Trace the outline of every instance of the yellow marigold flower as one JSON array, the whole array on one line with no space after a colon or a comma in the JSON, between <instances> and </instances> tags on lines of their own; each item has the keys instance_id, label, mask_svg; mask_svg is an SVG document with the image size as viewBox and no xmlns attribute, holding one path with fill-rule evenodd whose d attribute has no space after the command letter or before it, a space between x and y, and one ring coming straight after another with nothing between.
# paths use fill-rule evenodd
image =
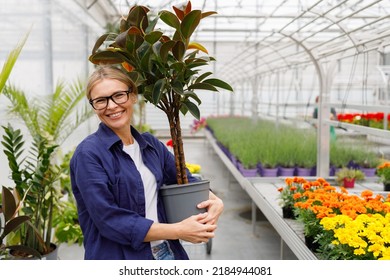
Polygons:
<instances>
[{"instance_id":1,"label":"yellow marigold flower","mask_svg":"<svg viewBox=\"0 0 390 280\"><path fill-rule=\"evenodd\" d=\"M355 255L364 255L365 254L365 250L361 248L357 249L355 249L354 252Z\"/></svg>"}]
</instances>

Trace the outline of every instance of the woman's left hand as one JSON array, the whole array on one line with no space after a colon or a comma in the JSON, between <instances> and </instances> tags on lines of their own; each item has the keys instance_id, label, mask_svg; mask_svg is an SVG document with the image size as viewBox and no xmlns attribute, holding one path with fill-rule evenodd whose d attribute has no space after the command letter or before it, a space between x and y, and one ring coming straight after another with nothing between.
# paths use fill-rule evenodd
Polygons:
<instances>
[{"instance_id":1,"label":"woman's left hand","mask_svg":"<svg viewBox=\"0 0 390 280\"><path fill-rule=\"evenodd\" d=\"M199 208L206 208L207 210L208 215L203 219L198 222L200 222L204 224L213 224L211 225L217 224L220 215L222 214L224 207L223 201L210 191L209 198L207 201L200 202L197 206Z\"/></svg>"}]
</instances>

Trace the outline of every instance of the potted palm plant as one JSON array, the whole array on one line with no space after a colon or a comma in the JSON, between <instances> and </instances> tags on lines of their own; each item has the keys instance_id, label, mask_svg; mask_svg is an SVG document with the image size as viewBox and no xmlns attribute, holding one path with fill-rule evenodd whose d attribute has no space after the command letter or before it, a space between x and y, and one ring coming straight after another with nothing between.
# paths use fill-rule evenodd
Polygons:
<instances>
[{"instance_id":1,"label":"potted palm plant","mask_svg":"<svg viewBox=\"0 0 390 280\"><path fill-rule=\"evenodd\" d=\"M15 129L10 125L3 127L5 133L2 140L3 150L7 157L12 179L15 184L14 188L25 200L20 212L32 218L29 226L21 226L20 237L13 242L35 249L41 256L45 255L58 246L52 243L55 231L53 220L56 216L61 215L61 209L58 202L62 194L60 179L63 171L57 163L61 162L60 153L60 146L75 129L92 115L86 103L82 106L78 106L80 101L84 100L84 85L79 81L68 86L64 83L59 83L54 93L40 98L28 98L24 92L12 86L6 85L3 92L11 104L9 112L22 120L28 131L28 135L23 135L20 129ZM27 147L28 142L24 141L27 137L32 139L31 144Z\"/></svg>"},{"instance_id":2,"label":"potted palm plant","mask_svg":"<svg viewBox=\"0 0 390 280\"><path fill-rule=\"evenodd\" d=\"M214 78L210 78L211 72L200 73L200 67L205 66L216 59L209 56L205 47L198 43L190 42L190 38L202 20L216 12L203 12L199 10L192 10L191 1L183 7L173 7L174 13L167 10L161 10L153 19L148 8L144 6L135 6L131 7L127 17L122 19L120 25L120 34L106 33L97 40L89 60L95 64L114 64L121 65L138 87L138 92L143 95L144 100L153 104L165 113L168 119L176 166L178 186L189 185L188 180L180 120L180 114L191 113L196 119L200 120L200 112L198 106L202 103L195 90L205 90L217 92L219 88L232 91L231 86L221 80ZM172 29L165 32L155 27L160 20ZM172 186L162 188L162 197L170 188L175 192L179 188ZM203 198L208 198L208 184L205 188ZM164 203L168 213L172 202ZM109 46L100 49L105 42ZM175 207L174 212L179 212Z\"/></svg>"}]
</instances>

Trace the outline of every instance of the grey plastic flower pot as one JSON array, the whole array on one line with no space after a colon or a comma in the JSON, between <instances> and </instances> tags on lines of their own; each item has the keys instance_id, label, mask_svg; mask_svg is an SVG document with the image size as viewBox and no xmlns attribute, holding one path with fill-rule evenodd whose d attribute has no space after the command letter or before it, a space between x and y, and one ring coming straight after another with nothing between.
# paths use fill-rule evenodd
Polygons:
<instances>
[{"instance_id":1,"label":"grey plastic flower pot","mask_svg":"<svg viewBox=\"0 0 390 280\"><path fill-rule=\"evenodd\" d=\"M208 200L209 196L209 191L210 181L206 180L199 181L181 185L169 185L161 187L161 194L165 208L168 223L174 223L179 222L189 217L201 213L203 213L207 210L197 208L197 204L203 201Z\"/></svg>"}]
</instances>

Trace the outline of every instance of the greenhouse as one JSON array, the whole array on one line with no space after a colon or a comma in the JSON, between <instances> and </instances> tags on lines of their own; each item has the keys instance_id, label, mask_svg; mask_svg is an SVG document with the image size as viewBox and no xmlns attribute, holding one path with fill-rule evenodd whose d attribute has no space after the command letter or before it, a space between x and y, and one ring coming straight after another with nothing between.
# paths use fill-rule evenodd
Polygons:
<instances>
[{"instance_id":1,"label":"greenhouse","mask_svg":"<svg viewBox=\"0 0 390 280\"><path fill-rule=\"evenodd\" d=\"M109 259L161 259L220 260L390 260L390 0L236 0L149 1L145 0L0 0L0 122L1 126L0 181L0 259L54 259L58 260ZM187 200L169 197L171 189L189 190L191 185L203 189L202 198Z\"/></svg>"}]
</instances>

